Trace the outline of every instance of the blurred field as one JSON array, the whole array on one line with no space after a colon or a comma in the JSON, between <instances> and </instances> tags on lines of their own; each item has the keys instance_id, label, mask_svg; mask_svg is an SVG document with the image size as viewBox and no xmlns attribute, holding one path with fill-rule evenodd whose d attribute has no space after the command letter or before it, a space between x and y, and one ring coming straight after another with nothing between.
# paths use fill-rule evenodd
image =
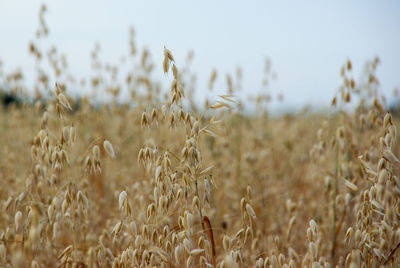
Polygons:
<instances>
[{"instance_id":1,"label":"blurred field","mask_svg":"<svg viewBox=\"0 0 400 268\"><path fill-rule=\"evenodd\" d=\"M379 59L368 62L364 81L354 81L351 61L344 63L341 73L344 82L333 99L330 114L304 112L272 118L267 114L268 94L260 95L254 102L255 114L243 113L243 102L236 98L235 78L227 78L228 93L202 106L193 99L193 89L186 69L176 65L171 51L164 48L164 58L154 60L163 68L165 74L154 74L146 51L137 52L132 38L130 56L138 62L123 82L113 78L113 73L118 71L118 66L98 70L97 76L86 79L93 91L87 96L72 98L68 90L74 80L64 73L62 62L55 49L43 52L34 41L30 46L31 54L38 59L38 77L35 87L35 97L29 99L18 72L2 76L8 87L1 92L17 98L1 108L0 160L0 267L364 267L399 267L400 227L400 189L397 132L398 119L385 111L385 100L379 96L379 81L375 74ZM117 101L123 84L130 89L131 97L128 103L122 104ZM110 95L110 101L104 105L92 100L101 90ZM154 75L171 83L169 90L163 90ZM40 62L47 60L52 68L49 75L42 70ZM36 38L43 38L47 33L44 19ZM217 75L216 71L210 78L210 90ZM347 107L352 101L354 109ZM96 62L96 52L91 57ZM267 69L266 78L271 78Z\"/></svg>"}]
</instances>

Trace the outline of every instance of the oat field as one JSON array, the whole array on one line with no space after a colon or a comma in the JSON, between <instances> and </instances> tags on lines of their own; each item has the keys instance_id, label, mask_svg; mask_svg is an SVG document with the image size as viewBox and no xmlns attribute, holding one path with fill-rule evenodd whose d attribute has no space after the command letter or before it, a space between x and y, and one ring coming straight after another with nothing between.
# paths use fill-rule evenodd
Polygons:
<instances>
[{"instance_id":1,"label":"oat field","mask_svg":"<svg viewBox=\"0 0 400 268\"><path fill-rule=\"evenodd\" d=\"M255 113L245 113L233 78L227 78L227 93L202 105L196 103L187 69L175 62L173 48L164 48L163 58L149 57L148 51L136 49L133 30L130 39L131 57L137 63L122 81L113 78L119 66L98 67L96 49L92 55L96 76L85 79L92 91L85 96L75 97L69 90L72 80L64 70L63 59L54 47L44 52L38 42L48 34L43 8L40 14L41 23L35 39L28 47L37 61L38 77L32 92L36 93L33 99L26 99L27 94L21 82L22 73L2 74L0 80L11 87L12 96L21 96L0 108L0 212L0 267L307 267L400 267L400 208L399 149L397 132L398 118L386 111L386 100L380 96L380 86L376 71L379 66L379 58L368 62L363 82L353 79L351 60L346 61L340 71L343 82L332 102L329 113L300 112L271 118L266 112L268 96L259 96L252 105L258 107ZM125 104L117 100L122 87L129 88L131 97ZM92 99L103 90L110 97L108 102L99 104ZM52 75L45 73L41 63L48 61ZM215 70L210 76L209 89L219 75ZM158 80L166 82L171 86L164 91ZM164 72L152 72L155 64Z\"/></svg>"}]
</instances>

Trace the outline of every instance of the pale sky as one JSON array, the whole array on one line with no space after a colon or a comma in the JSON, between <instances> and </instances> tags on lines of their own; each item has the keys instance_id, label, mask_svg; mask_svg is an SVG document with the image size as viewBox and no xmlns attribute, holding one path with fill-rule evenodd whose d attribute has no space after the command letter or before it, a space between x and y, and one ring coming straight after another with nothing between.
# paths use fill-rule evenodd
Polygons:
<instances>
[{"instance_id":1,"label":"pale sky","mask_svg":"<svg viewBox=\"0 0 400 268\"><path fill-rule=\"evenodd\" d=\"M138 49L145 47L150 49L153 61L158 65L154 75L161 81L170 81L162 73L161 64L164 45L172 51L179 66L183 64L188 51L192 49L195 53L192 69L198 74L197 84L200 97L208 94L207 85L211 69L216 68L220 73L213 95L226 92L225 73L235 73L237 65L243 68L243 92L254 95L261 87L265 58L270 57L278 78L272 85L271 92L284 94L286 106L298 106L308 103L314 105L328 104L341 82L339 71L341 65L349 58L353 61L356 80L361 72L364 62L377 55L381 58L378 74L384 93L389 97L395 87L400 88L400 1L373 1L369 0L349 1L218 1L214 0L190 1L161 0L157 1L134 1L70 0L66 1L0 0L0 58L4 64L5 72L20 66L29 77L35 65L28 53L28 43L33 37L38 24L38 12L42 3L46 3L48 10L45 18L50 29L49 44L55 44L59 50L67 55L70 70L80 78L90 73L89 53L97 41L101 46L101 58L116 64L122 55L127 55L130 25L135 28Z\"/></svg>"}]
</instances>

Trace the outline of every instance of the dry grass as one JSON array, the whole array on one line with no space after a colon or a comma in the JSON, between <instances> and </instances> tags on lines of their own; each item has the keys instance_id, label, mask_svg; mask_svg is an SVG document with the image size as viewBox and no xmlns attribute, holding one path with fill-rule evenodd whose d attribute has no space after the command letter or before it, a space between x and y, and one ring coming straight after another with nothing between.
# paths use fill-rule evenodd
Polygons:
<instances>
[{"instance_id":1,"label":"dry grass","mask_svg":"<svg viewBox=\"0 0 400 268\"><path fill-rule=\"evenodd\" d=\"M3 108L0 114L1 133L0 168L0 267L336 267L398 267L400 263L400 184L396 120L384 110L381 99L375 97L379 86L375 73L377 59L368 65L366 83L355 82L351 75L352 63L347 61L342 70L343 84L333 102L336 112L329 116L300 114L272 119L261 112L250 117L240 113L241 105L234 97L237 83L227 75L229 95L224 95L204 109L195 109L192 105L188 68L179 69L171 51L164 47L164 59L156 59L172 84L165 97L151 75L152 67L144 50L136 68L127 74L125 83L132 93L132 106L113 104L96 106L85 98L79 103L68 95L68 80L50 88L48 75L39 76L35 87L38 101L34 106L25 104ZM116 98L123 84L116 80L106 80L107 70L100 70L91 81L94 96L101 88ZM64 81L64 72L54 51L52 60L57 81ZM356 110L348 113L344 108L354 95L360 96L362 101ZM21 91L18 75L14 74L7 78L15 91ZM40 17L43 24L38 31L38 39L47 34L42 8ZM34 56L41 60L39 47L33 43L29 46ZM131 57L135 59L137 52L131 31ZM211 91L218 72L213 71L209 82ZM259 105L265 98L264 94L257 101ZM50 98L40 98L47 91ZM94 50L93 62L98 60Z\"/></svg>"}]
</instances>

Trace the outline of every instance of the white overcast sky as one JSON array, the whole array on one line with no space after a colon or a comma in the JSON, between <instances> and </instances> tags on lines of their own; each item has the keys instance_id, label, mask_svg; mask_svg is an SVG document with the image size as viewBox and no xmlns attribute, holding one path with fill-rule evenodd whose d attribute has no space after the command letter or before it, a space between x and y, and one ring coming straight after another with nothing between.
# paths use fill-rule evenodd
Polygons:
<instances>
[{"instance_id":1,"label":"white overcast sky","mask_svg":"<svg viewBox=\"0 0 400 268\"><path fill-rule=\"evenodd\" d=\"M95 42L101 43L101 58L116 64L122 55L127 54L130 25L135 28L138 48L148 47L152 53L152 59L161 67L163 46L170 48L177 60L178 66L182 65L189 50L194 50L195 56L192 67L198 75L198 88L200 95L209 94L206 88L211 69L216 68L220 72L217 94L226 91L225 76L227 72L234 73L237 65L243 68L243 89L251 95L260 90L265 58L270 57L278 78L272 85L271 92L282 92L285 97L285 106L308 104L319 105L329 103L341 82L339 74L340 67L348 58L352 59L357 79L365 61L377 55L382 59L378 74L384 94L390 97L393 89L400 86L400 1L373 1L369 0L349 1L249 1L218 0L184 1L163 0L131 1L75 0L62 1L12 0L0 0L0 57L7 72L19 66L29 75L34 66L27 49L28 43L33 37L38 24L38 12L42 3L46 3L48 11L45 17L50 29L49 43L54 44L67 55L70 69L80 77L89 74L90 67L89 54ZM160 80L166 79L159 67L156 71Z\"/></svg>"}]
</instances>

